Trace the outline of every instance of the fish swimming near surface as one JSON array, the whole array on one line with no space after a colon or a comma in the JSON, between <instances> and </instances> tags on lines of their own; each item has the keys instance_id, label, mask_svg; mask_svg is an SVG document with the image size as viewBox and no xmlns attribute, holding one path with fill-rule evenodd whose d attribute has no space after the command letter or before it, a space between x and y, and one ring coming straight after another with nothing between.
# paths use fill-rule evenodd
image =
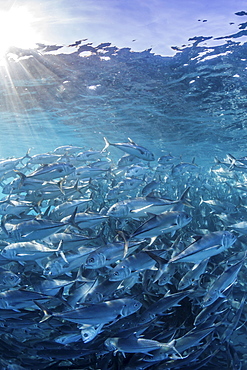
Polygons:
<instances>
[{"instance_id":1,"label":"fish swimming near surface","mask_svg":"<svg viewBox=\"0 0 247 370\"><path fill-rule=\"evenodd\" d=\"M129 154L139 158L146 161L152 161L156 158L154 158L154 154L147 149L134 143L130 138L128 138L129 142L127 143L110 143L104 136L105 144L106 144L102 151L103 153L110 145L115 147Z\"/></svg>"}]
</instances>

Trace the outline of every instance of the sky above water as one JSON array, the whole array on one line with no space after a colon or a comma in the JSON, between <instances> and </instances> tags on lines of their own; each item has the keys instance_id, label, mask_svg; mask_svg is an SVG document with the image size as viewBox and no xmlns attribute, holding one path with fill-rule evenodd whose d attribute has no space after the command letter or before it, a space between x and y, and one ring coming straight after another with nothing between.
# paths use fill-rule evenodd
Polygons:
<instances>
[{"instance_id":1,"label":"sky above water","mask_svg":"<svg viewBox=\"0 0 247 370\"><path fill-rule=\"evenodd\" d=\"M15 36L28 44L29 38L33 43L36 39L40 43L68 45L77 40L84 39L97 45L103 42L110 42L120 48L129 47L135 51L140 51L151 48L154 53L164 55L173 55L174 51L170 46L180 46L188 43L188 39L195 36L222 36L237 32L239 24L246 21L247 16L236 16L236 12L247 10L246 1L242 0L216 0L212 1L204 0L68 0L0 0L0 24L4 25L0 27L0 42L8 44L7 35L13 34L11 41ZM15 19L12 21L10 16L5 25L2 20L6 19L6 11L16 9ZM26 33L22 35L24 29Z\"/></svg>"}]
</instances>

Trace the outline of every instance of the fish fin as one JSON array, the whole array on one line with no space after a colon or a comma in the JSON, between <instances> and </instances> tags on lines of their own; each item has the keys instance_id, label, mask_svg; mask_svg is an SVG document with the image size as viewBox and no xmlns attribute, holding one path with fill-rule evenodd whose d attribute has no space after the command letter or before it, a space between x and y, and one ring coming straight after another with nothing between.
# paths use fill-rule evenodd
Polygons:
<instances>
[{"instance_id":1,"label":"fish fin","mask_svg":"<svg viewBox=\"0 0 247 370\"><path fill-rule=\"evenodd\" d=\"M62 194L65 195L65 193L62 187L63 185L64 180L65 182L65 178L62 178L57 184Z\"/></svg>"},{"instance_id":2,"label":"fish fin","mask_svg":"<svg viewBox=\"0 0 247 370\"><path fill-rule=\"evenodd\" d=\"M55 251L56 253L56 255L60 255L64 262L68 265L69 265L69 264L68 260L67 260L65 255L62 249L63 240L62 239L59 243L57 250Z\"/></svg>"},{"instance_id":3,"label":"fish fin","mask_svg":"<svg viewBox=\"0 0 247 370\"><path fill-rule=\"evenodd\" d=\"M153 217L158 216L155 214L150 212L146 212L146 213L150 218Z\"/></svg>"},{"instance_id":4,"label":"fish fin","mask_svg":"<svg viewBox=\"0 0 247 370\"><path fill-rule=\"evenodd\" d=\"M3 231L7 236L8 237L9 237L9 233L6 228L5 225L6 216L3 216L1 219L1 227Z\"/></svg>"},{"instance_id":5,"label":"fish fin","mask_svg":"<svg viewBox=\"0 0 247 370\"><path fill-rule=\"evenodd\" d=\"M45 211L43 215L43 219L44 218L48 217L49 213L50 213L51 205L49 205ZM43 201L38 201L41 202Z\"/></svg>"},{"instance_id":6,"label":"fish fin","mask_svg":"<svg viewBox=\"0 0 247 370\"><path fill-rule=\"evenodd\" d=\"M17 170L14 170L14 172L18 174L21 179L21 183L22 185L27 176L21 172Z\"/></svg>"},{"instance_id":7,"label":"fish fin","mask_svg":"<svg viewBox=\"0 0 247 370\"><path fill-rule=\"evenodd\" d=\"M64 290L64 286L62 286L59 290L54 296L54 298L56 298L61 301L61 303L65 304L67 307L71 308L71 306L66 300L63 296Z\"/></svg>"},{"instance_id":8,"label":"fish fin","mask_svg":"<svg viewBox=\"0 0 247 370\"><path fill-rule=\"evenodd\" d=\"M76 207L71 216L69 220L68 219L68 224L70 224L75 227L78 228L78 226L75 221L75 217L77 212L78 207Z\"/></svg>"},{"instance_id":9,"label":"fish fin","mask_svg":"<svg viewBox=\"0 0 247 370\"><path fill-rule=\"evenodd\" d=\"M202 235L195 235L193 236L194 242L192 243L190 244L193 244L195 242L196 242L202 238Z\"/></svg>"},{"instance_id":10,"label":"fish fin","mask_svg":"<svg viewBox=\"0 0 247 370\"><path fill-rule=\"evenodd\" d=\"M129 242L126 238L123 232L124 231L119 230L115 231L120 235L121 235L124 240L124 251L123 258L125 258L128 253L129 246Z\"/></svg>"},{"instance_id":11,"label":"fish fin","mask_svg":"<svg viewBox=\"0 0 247 370\"><path fill-rule=\"evenodd\" d=\"M164 266L167 265L167 260L157 255L156 255L150 251L146 250L145 252L153 259L158 263L158 270L154 278L153 283L157 282L163 273Z\"/></svg>"},{"instance_id":12,"label":"fish fin","mask_svg":"<svg viewBox=\"0 0 247 370\"><path fill-rule=\"evenodd\" d=\"M235 161L236 161L236 158L229 153L228 152L227 156L230 160Z\"/></svg>"},{"instance_id":13,"label":"fish fin","mask_svg":"<svg viewBox=\"0 0 247 370\"><path fill-rule=\"evenodd\" d=\"M129 142L134 145L136 145L136 144L132 139L128 137Z\"/></svg>"},{"instance_id":14,"label":"fish fin","mask_svg":"<svg viewBox=\"0 0 247 370\"><path fill-rule=\"evenodd\" d=\"M109 146L110 144L106 137L103 138L105 142L105 146L102 150L101 153L106 151L106 150Z\"/></svg>"},{"instance_id":15,"label":"fish fin","mask_svg":"<svg viewBox=\"0 0 247 370\"><path fill-rule=\"evenodd\" d=\"M25 265L24 261L17 261L21 266L25 266Z\"/></svg>"},{"instance_id":16,"label":"fish fin","mask_svg":"<svg viewBox=\"0 0 247 370\"><path fill-rule=\"evenodd\" d=\"M52 313L51 312L47 312L49 311L39 302L35 300L34 301L34 302L42 311L44 315L40 322L41 323L51 318L52 317Z\"/></svg>"},{"instance_id":17,"label":"fish fin","mask_svg":"<svg viewBox=\"0 0 247 370\"><path fill-rule=\"evenodd\" d=\"M157 236L153 236L155 237L151 237L150 240L149 246L150 246L154 243L157 238Z\"/></svg>"}]
</instances>

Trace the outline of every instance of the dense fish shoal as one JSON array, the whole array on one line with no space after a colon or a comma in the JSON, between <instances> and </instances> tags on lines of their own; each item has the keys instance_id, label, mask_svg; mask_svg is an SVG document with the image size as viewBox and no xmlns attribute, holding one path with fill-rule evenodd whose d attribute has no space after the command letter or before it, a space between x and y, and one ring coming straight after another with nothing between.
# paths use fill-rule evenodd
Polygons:
<instances>
[{"instance_id":1,"label":"dense fish shoal","mask_svg":"<svg viewBox=\"0 0 247 370\"><path fill-rule=\"evenodd\" d=\"M0 234L0 294L1 368L8 369L10 365L20 369L55 369L59 367L91 369L188 369L245 368L246 281L246 196L246 157L235 158L231 153L220 159L209 158L209 168L199 166L194 159L189 163L168 153L155 158L152 150L132 141L114 143L105 138L100 151L70 145L58 147L51 152L32 155L30 150L21 158L8 158L0 160L0 180L2 195L0 202L1 227Z\"/></svg>"}]
</instances>

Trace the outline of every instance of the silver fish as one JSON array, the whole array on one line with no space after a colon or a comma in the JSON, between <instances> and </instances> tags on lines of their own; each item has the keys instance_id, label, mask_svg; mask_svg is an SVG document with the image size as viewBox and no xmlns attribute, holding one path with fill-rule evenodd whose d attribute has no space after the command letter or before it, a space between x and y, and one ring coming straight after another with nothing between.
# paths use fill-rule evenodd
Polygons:
<instances>
[{"instance_id":1,"label":"silver fish","mask_svg":"<svg viewBox=\"0 0 247 370\"><path fill-rule=\"evenodd\" d=\"M238 274L244 263L245 259L245 258L235 264L226 269L225 270L213 283L209 288L206 294L203 299L202 305L205 307L210 305L215 302L218 298L222 296L225 290L226 290L233 284L234 284L237 279Z\"/></svg>"},{"instance_id":2,"label":"silver fish","mask_svg":"<svg viewBox=\"0 0 247 370\"><path fill-rule=\"evenodd\" d=\"M237 239L235 235L227 231L217 231L205 235L201 237L197 238L197 240L191 244L183 251L169 261L169 263L178 262L188 262L197 263L204 259L222 252L234 244Z\"/></svg>"},{"instance_id":3,"label":"silver fish","mask_svg":"<svg viewBox=\"0 0 247 370\"><path fill-rule=\"evenodd\" d=\"M131 236L131 238L136 239L142 239L149 238L154 239L158 236L162 234L169 233L173 236L176 231L185 226L193 219L186 213L182 211L169 211L159 215L155 215L135 230L135 231Z\"/></svg>"},{"instance_id":4,"label":"silver fish","mask_svg":"<svg viewBox=\"0 0 247 370\"><path fill-rule=\"evenodd\" d=\"M152 161L156 158L154 158L154 154L147 149L134 143L130 138L128 138L129 142L127 143L111 143L104 137L105 144L106 144L102 151L103 153L110 145L113 146L114 146L123 151L131 155L133 155L141 159L148 161Z\"/></svg>"},{"instance_id":5,"label":"silver fish","mask_svg":"<svg viewBox=\"0 0 247 370\"><path fill-rule=\"evenodd\" d=\"M40 322L43 322L52 317L60 318L61 320L65 320L79 324L88 324L92 325L105 324L130 315L134 313L139 310L141 306L140 302L131 298L123 298L104 302L84 307L77 308L69 311L48 313L48 311L38 302L35 303L43 310L44 316Z\"/></svg>"}]
</instances>

